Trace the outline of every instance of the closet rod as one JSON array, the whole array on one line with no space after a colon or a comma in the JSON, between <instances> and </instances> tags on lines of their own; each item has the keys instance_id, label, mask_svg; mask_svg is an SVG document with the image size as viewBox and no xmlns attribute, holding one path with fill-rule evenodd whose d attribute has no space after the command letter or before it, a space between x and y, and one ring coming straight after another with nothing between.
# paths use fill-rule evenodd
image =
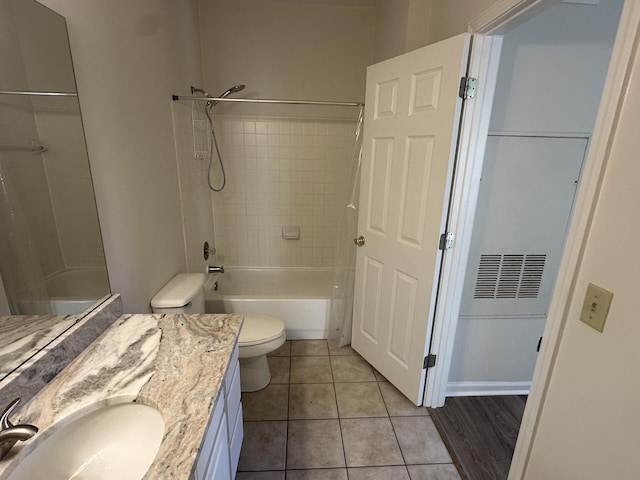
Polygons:
<instances>
[{"instance_id":1,"label":"closet rod","mask_svg":"<svg viewBox=\"0 0 640 480\"><path fill-rule=\"evenodd\" d=\"M195 97L188 95L172 95L172 101L184 100L207 101L225 102L248 103L277 104L313 105L332 106L355 106L360 107L364 105L363 103L353 102L312 101L308 100L287 100L265 99L234 98L218 97Z\"/></svg>"},{"instance_id":2,"label":"closet rod","mask_svg":"<svg viewBox=\"0 0 640 480\"><path fill-rule=\"evenodd\" d=\"M14 95L37 96L50 96L73 97L77 97L79 94L72 92L50 92L28 91L20 91L4 90L0 90L0 94L5 95Z\"/></svg>"}]
</instances>

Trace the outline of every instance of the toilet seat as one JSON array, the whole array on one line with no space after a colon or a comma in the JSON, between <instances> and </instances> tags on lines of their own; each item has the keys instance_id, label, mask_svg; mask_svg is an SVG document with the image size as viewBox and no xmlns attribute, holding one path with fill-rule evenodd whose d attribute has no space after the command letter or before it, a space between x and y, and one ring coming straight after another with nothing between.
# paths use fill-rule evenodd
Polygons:
<instances>
[{"instance_id":1,"label":"toilet seat","mask_svg":"<svg viewBox=\"0 0 640 480\"><path fill-rule=\"evenodd\" d=\"M268 315L252 314L244 314L244 322L238 340L239 347L248 347L270 342L279 338L284 334L284 323L279 319Z\"/></svg>"}]
</instances>

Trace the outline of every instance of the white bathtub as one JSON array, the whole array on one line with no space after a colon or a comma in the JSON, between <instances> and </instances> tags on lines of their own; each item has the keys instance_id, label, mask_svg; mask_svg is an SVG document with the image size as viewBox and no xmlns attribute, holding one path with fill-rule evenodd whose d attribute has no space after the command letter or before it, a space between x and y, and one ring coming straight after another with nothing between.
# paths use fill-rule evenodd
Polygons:
<instances>
[{"instance_id":1,"label":"white bathtub","mask_svg":"<svg viewBox=\"0 0 640 480\"><path fill-rule=\"evenodd\" d=\"M45 279L52 314L61 315L73 315L82 313L91 307L103 297L110 294L109 284L106 269L102 268L77 268L61 271Z\"/></svg>"},{"instance_id":2,"label":"white bathtub","mask_svg":"<svg viewBox=\"0 0 640 480\"><path fill-rule=\"evenodd\" d=\"M224 274L211 275L205 286L206 313L258 313L279 317L285 324L287 339L327 339L329 327L329 307L333 274L333 269L266 268L226 268Z\"/></svg>"}]
</instances>

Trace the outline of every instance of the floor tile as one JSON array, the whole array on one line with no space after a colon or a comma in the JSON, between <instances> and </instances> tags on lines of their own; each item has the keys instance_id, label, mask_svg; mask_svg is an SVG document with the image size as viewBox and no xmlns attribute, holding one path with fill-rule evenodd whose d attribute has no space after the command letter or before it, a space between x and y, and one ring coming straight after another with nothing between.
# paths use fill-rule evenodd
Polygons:
<instances>
[{"instance_id":1,"label":"floor tile","mask_svg":"<svg viewBox=\"0 0 640 480\"><path fill-rule=\"evenodd\" d=\"M244 430L244 438L238 468L239 471L257 471L284 470L285 464L287 433L287 422L283 421L269 421L267 422L246 422L243 424Z\"/></svg>"},{"instance_id":2,"label":"floor tile","mask_svg":"<svg viewBox=\"0 0 640 480\"><path fill-rule=\"evenodd\" d=\"M376 417L387 416L387 412L377 382L359 382L355 383L336 383L335 388L339 414L340 418L357 417Z\"/></svg>"},{"instance_id":3,"label":"floor tile","mask_svg":"<svg viewBox=\"0 0 640 480\"><path fill-rule=\"evenodd\" d=\"M404 466L392 466L388 467L369 467L349 468L348 470L349 480L409 480L409 476L407 472L407 468Z\"/></svg>"},{"instance_id":4,"label":"floor tile","mask_svg":"<svg viewBox=\"0 0 640 480\"><path fill-rule=\"evenodd\" d=\"M406 463L411 464L451 463L451 458L431 418L427 416L423 417L392 417L391 420Z\"/></svg>"},{"instance_id":5,"label":"floor tile","mask_svg":"<svg viewBox=\"0 0 640 480\"><path fill-rule=\"evenodd\" d=\"M255 392L247 393L243 393L241 399L243 407L243 420L245 421L287 420L288 408L289 385L271 384L262 390Z\"/></svg>"},{"instance_id":6,"label":"floor tile","mask_svg":"<svg viewBox=\"0 0 640 480\"><path fill-rule=\"evenodd\" d=\"M272 471L268 472L238 472L234 480L285 480L285 471Z\"/></svg>"},{"instance_id":7,"label":"floor tile","mask_svg":"<svg viewBox=\"0 0 640 480\"><path fill-rule=\"evenodd\" d=\"M347 471L345 468L337 468L335 469L321 469L299 470L288 470L286 473L287 480L348 480Z\"/></svg>"},{"instance_id":8,"label":"floor tile","mask_svg":"<svg viewBox=\"0 0 640 480\"><path fill-rule=\"evenodd\" d=\"M329 383L321 384L291 384L290 389L289 412L289 419L314 419L337 418L338 414L336 402L336 397L333 384Z\"/></svg>"},{"instance_id":9,"label":"floor tile","mask_svg":"<svg viewBox=\"0 0 640 480\"><path fill-rule=\"evenodd\" d=\"M367 382L376 380L372 368L365 360L358 356L335 356L330 358L335 382L358 382L363 381Z\"/></svg>"},{"instance_id":10,"label":"floor tile","mask_svg":"<svg viewBox=\"0 0 640 480\"><path fill-rule=\"evenodd\" d=\"M379 371L374 368L374 373L375 377L378 382L388 382L388 381Z\"/></svg>"},{"instance_id":11,"label":"floor tile","mask_svg":"<svg viewBox=\"0 0 640 480\"><path fill-rule=\"evenodd\" d=\"M456 468L453 464L434 464L432 465L411 465L407 467L408 469L411 480L462 480Z\"/></svg>"},{"instance_id":12,"label":"floor tile","mask_svg":"<svg viewBox=\"0 0 640 480\"><path fill-rule=\"evenodd\" d=\"M291 352L291 341L287 340L283 345L276 350L268 354L269 357L290 356Z\"/></svg>"},{"instance_id":13,"label":"floor tile","mask_svg":"<svg viewBox=\"0 0 640 480\"><path fill-rule=\"evenodd\" d=\"M267 357L269 368L271 375L271 380L270 384L289 384L290 366L290 357Z\"/></svg>"},{"instance_id":14,"label":"floor tile","mask_svg":"<svg viewBox=\"0 0 640 480\"><path fill-rule=\"evenodd\" d=\"M333 380L330 361L330 357L326 356L310 356L306 357L291 357L291 366L290 383L331 383Z\"/></svg>"},{"instance_id":15,"label":"floor tile","mask_svg":"<svg viewBox=\"0 0 640 480\"><path fill-rule=\"evenodd\" d=\"M291 356L320 356L329 355L329 352L326 340L296 340L292 341L291 348Z\"/></svg>"},{"instance_id":16,"label":"floor tile","mask_svg":"<svg viewBox=\"0 0 640 480\"><path fill-rule=\"evenodd\" d=\"M354 356L358 355L356 351L350 346L346 346L342 347L339 346L339 341L336 339L329 339L328 342L329 354L336 356Z\"/></svg>"},{"instance_id":17,"label":"floor tile","mask_svg":"<svg viewBox=\"0 0 640 480\"><path fill-rule=\"evenodd\" d=\"M390 416L417 416L428 415L428 411L426 407L419 407L415 405L391 384L387 382L380 382L379 385L384 401Z\"/></svg>"},{"instance_id":18,"label":"floor tile","mask_svg":"<svg viewBox=\"0 0 640 480\"><path fill-rule=\"evenodd\" d=\"M340 433L340 425L338 420L294 420L288 422L287 462L287 469L329 468L345 466L345 460Z\"/></svg>"},{"instance_id":19,"label":"floor tile","mask_svg":"<svg viewBox=\"0 0 640 480\"><path fill-rule=\"evenodd\" d=\"M341 419L341 424L347 467L397 465L405 465L390 422L388 418L367 418L365 419Z\"/></svg>"}]
</instances>

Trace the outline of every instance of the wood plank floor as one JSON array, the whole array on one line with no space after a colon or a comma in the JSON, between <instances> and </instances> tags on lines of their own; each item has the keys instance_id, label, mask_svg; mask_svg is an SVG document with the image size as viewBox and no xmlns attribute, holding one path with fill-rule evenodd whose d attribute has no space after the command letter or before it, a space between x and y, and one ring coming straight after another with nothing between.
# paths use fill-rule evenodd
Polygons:
<instances>
[{"instance_id":1,"label":"wood plank floor","mask_svg":"<svg viewBox=\"0 0 640 480\"><path fill-rule=\"evenodd\" d=\"M526 396L487 396L483 397L447 397L444 408L430 409L430 414L463 478L470 480L505 480L507 477L526 401Z\"/></svg>"}]
</instances>

